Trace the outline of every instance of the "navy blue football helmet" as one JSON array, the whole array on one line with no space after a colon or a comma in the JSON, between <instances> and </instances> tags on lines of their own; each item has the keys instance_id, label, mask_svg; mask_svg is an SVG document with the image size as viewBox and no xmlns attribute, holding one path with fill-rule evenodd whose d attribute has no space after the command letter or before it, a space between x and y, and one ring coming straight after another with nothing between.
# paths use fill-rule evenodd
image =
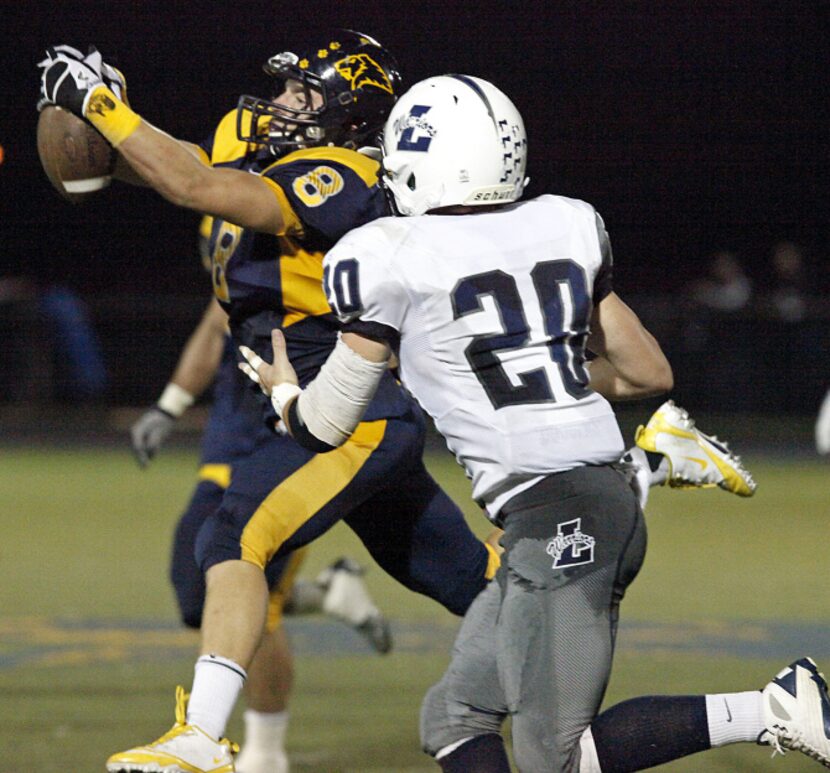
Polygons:
<instances>
[{"instance_id":1,"label":"navy blue football helmet","mask_svg":"<svg viewBox=\"0 0 830 773\"><path fill-rule=\"evenodd\" d=\"M306 92L306 107L298 108L279 105L272 101L244 95L239 99L237 115L237 133L240 140L269 146L276 153L281 154L300 147L327 145L354 147L370 142L382 127L401 89L401 78L398 66L391 54L370 36L350 30L337 30L297 52L286 51L270 57L264 66L265 72L277 80L273 92L275 97L282 93L288 80L300 82ZM315 101L314 92L321 98Z\"/></svg>"}]
</instances>

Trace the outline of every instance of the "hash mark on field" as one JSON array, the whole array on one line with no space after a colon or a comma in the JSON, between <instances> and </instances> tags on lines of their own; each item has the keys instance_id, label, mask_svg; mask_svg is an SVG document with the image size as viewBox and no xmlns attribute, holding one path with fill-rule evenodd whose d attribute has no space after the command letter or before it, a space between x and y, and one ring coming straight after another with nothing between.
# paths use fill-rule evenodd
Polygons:
<instances>
[{"instance_id":1,"label":"hash mark on field","mask_svg":"<svg viewBox=\"0 0 830 773\"><path fill-rule=\"evenodd\" d=\"M78 619L57 619L22 617L0 619L0 669L12 669L23 665L41 667L156 660L162 658L191 657L197 648L197 638L193 631L183 629L175 621ZM818 658L830 658L830 625L763 621L703 621L680 625L635 622L621 623L617 651L644 654L668 653L730 657L782 658L809 653ZM298 657L375 656L366 641L348 626L323 619L289 620L285 621L295 653ZM419 653L449 653L458 624L393 622L394 652Z\"/></svg>"}]
</instances>

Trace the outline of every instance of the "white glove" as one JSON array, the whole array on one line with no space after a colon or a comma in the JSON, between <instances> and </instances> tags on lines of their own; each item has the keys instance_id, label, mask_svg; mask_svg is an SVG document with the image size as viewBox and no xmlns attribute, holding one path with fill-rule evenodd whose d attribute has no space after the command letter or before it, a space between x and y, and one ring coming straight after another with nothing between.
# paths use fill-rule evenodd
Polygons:
<instances>
[{"instance_id":1,"label":"white glove","mask_svg":"<svg viewBox=\"0 0 830 773\"><path fill-rule=\"evenodd\" d=\"M90 47L90 53L85 57L79 58L80 52L70 46L62 45L48 49L46 58L37 65L44 69L41 76L40 97L36 107L39 111L48 105L56 105L69 110L79 117L84 118L84 107L91 92L100 85L109 85L105 79L101 55L94 47ZM123 78L119 80L117 71L107 65L108 71L116 75L116 80L121 86Z\"/></svg>"},{"instance_id":2,"label":"white glove","mask_svg":"<svg viewBox=\"0 0 830 773\"><path fill-rule=\"evenodd\" d=\"M127 102L126 89L126 79L122 72L118 69L102 61L101 66L101 72L104 82L121 101ZM86 58L78 49L68 45L63 44L51 48L57 54L62 54L69 58L73 58L80 62L84 62ZM47 58L38 64L39 67L47 67L52 61L47 54ZM90 46L87 57L92 56L98 53L94 46Z\"/></svg>"},{"instance_id":3,"label":"white glove","mask_svg":"<svg viewBox=\"0 0 830 773\"><path fill-rule=\"evenodd\" d=\"M133 450L139 465L143 468L147 466L149 462L156 454L173 430L176 420L172 415L157 406L153 406L143 414L131 427L131 437Z\"/></svg>"},{"instance_id":4,"label":"white glove","mask_svg":"<svg viewBox=\"0 0 830 773\"><path fill-rule=\"evenodd\" d=\"M815 427L815 438L817 451L821 454L830 454L830 390L828 390L819 411Z\"/></svg>"}]
</instances>

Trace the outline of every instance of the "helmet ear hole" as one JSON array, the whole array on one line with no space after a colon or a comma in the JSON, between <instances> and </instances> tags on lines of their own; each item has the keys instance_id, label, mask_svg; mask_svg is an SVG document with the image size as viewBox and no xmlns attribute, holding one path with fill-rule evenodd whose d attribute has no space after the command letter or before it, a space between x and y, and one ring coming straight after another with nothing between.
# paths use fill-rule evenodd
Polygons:
<instances>
[{"instance_id":1,"label":"helmet ear hole","mask_svg":"<svg viewBox=\"0 0 830 773\"><path fill-rule=\"evenodd\" d=\"M417 187L416 180L414 173L409 175L407 182L407 186L410 190L414 191Z\"/></svg>"}]
</instances>

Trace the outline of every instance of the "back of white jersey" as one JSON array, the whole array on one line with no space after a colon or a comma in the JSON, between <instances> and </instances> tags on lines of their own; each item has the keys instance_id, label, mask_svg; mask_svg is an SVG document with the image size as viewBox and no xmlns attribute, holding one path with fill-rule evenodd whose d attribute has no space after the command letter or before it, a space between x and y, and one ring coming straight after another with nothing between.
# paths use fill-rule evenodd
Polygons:
<instances>
[{"instance_id":1,"label":"back of white jersey","mask_svg":"<svg viewBox=\"0 0 830 773\"><path fill-rule=\"evenodd\" d=\"M548 195L493 211L464 216L435 215L377 220L346 235L326 256L324 281L329 302L350 329L398 340L401 379L429 414L473 482L473 495L494 518L506 501L547 474L584 465L617 461L625 447L609 402L591 390L583 353L595 296L604 276L610 276L610 250L605 254L600 241L604 231L593 208L581 201Z\"/></svg>"}]
</instances>

